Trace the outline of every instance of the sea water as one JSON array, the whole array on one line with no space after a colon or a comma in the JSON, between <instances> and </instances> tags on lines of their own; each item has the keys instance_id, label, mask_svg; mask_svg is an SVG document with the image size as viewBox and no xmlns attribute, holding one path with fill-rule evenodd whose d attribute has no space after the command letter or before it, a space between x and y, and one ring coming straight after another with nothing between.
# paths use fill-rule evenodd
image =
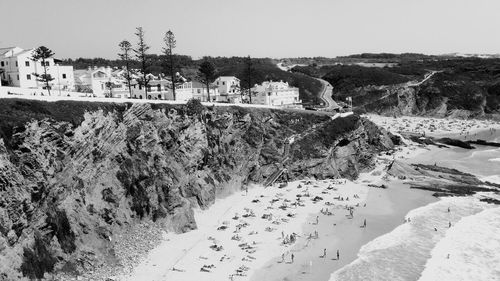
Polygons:
<instances>
[{"instance_id":1,"label":"sea water","mask_svg":"<svg viewBox=\"0 0 500 281\"><path fill-rule=\"evenodd\" d=\"M500 280L500 239L497 238L500 234L500 207L495 207L483 211L475 215L463 218L452 228L447 232L444 238L439 241L431 253L432 257L428 260L421 277L419 281L442 280L452 280L457 281L464 280Z\"/></svg>"},{"instance_id":2,"label":"sea water","mask_svg":"<svg viewBox=\"0 0 500 281\"><path fill-rule=\"evenodd\" d=\"M411 211L406 216L407 222L397 227L391 232L377 238L362 247L359 252L356 260L332 274L330 280L418 280L428 261L432 255L432 251L438 242L442 240L452 228L448 226L453 226L462 219L479 213L486 209L494 207L495 205L484 203L473 197L450 197ZM444 280L455 280L453 279L440 279Z\"/></svg>"}]
</instances>

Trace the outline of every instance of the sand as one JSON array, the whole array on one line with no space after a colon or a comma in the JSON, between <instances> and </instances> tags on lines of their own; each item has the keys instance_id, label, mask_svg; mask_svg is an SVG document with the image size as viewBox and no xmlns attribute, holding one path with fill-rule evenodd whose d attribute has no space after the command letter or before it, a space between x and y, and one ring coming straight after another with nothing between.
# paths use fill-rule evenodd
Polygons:
<instances>
[{"instance_id":1,"label":"sand","mask_svg":"<svg viewBox=\"0 0 500 281\"><path fill-rule=\"evenodd\" d=\"M252 276L251 280L329 280L331 273L356 259L359 249L365 244L379 236L391 231L403 222L406 214L413 209L438 200L431 196L430 192L419 190L411 190L399 182L391 182L387 189L370 188L366 202L366 207L360 207L355 210L353 219L346 219L347 211L340 213L333 217L320 217L320 225L307 224L304 229L304 233L310 233L317 229L320 234L319 239L314 239L309 243L302 243L292 249L296 256L294 264L281 263L279 258L268 262L264 268L258 271ZM327 248L327 257L322 257L324 248ZM336 259L336 250L340 251L340 260ZM367 227L362 227L365 219L367 223Z\"/></svg>"},{"instance_id":2,"label":"sand","mask_svg":"<svg viewBox=\"0 0 500 281\"><path fill-rule=\"evenodd\" d=\"M270 258L277 257L289 250L298 242L283 245L282 232L286 235L298 233L298 240L303 238L302 225L308 222L309 215L319 213L322 208L329 208L339 215L346 205L355 205L364 201L368 192L367 185L341 180L312 181L307 185L306 180L289 183L285 188L255 186L249 190L248 195L243 191L217 201L209 210L203 211L197 210L195 216L199 229L183 234L166 234L164 242L150 253L148 257L127 276L121 276L119 280L229 280L232 274L235 280L248 280L255 270L263 266ZM302 199L301 206L291 206L298 194L303 195L307 193L311 195ZM212 245L223 246L222 250L218 251L210 248ZM256 216L244 217L251 209ZM335 197L349 198L349 202L335 199ZM312 201L316 196L324 197L324 200ZM262 219L263 215L272 215L272 219ZM243 226L239 232L235 231L238 224ZM330 206L324 205L327 201L332 202ZM216 230L224 226L228 228L224 230ZM288 208L280 208L285 203ZM355 193L360 198L354 198ZM269 203L275 198L275 203ZM256 204L253 200L260 200ZM337 184L341 181L346 184Z\"/></svg>"},{"instance_id":3,"label":"sand","mask_svg":"<svg viewBox=\"0 0 500 281\"><path fill-rule=\"evenodd\" d=\"M395 118L371 114L363 115L363 116L380 126L391 132L396 134L404 132L422 134L427 136L440 137L449 137L464 140L476 139L491 140L491 135L500 131L500 122L492 120L484 120L470 119L466 120L460 119L452 119L420 117L409 117L407 116Z\"/></svg>"}]
</instances>

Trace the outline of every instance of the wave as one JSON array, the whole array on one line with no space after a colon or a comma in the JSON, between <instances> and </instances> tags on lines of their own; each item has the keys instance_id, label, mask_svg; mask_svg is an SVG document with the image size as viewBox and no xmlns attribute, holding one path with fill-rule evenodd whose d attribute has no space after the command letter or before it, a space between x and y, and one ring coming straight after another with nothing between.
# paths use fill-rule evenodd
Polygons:
<instances>
[{"instance_id":1,"label":"wave","mask_svg":"<svg viewBox=\"0 0 500 281\"><path fill-rule=\"evenodd\" d=\"M464 217L473 215L491 206L472 197L449 197L409 212L406 217L410 222L402 224L389 233L372 240L361 248L355 261L338 270L331 275L330 281L339 280L417 280L423 270L432 250L439 240L443 238L449 229L449 222L453 225Z\"/></svg>"},{"instance_id":2,"label":"wave","mask_svg":"<svg viewBox=\"0 0 500 281\"><path fill-rule=\"evenodd\" d=\"M491 159L490 159L487 161L500 162L500 158L493 158Z\"/></svg>"},{"instance_id":3,"label":"wave","mask_svg":"<svg viewBox=\"0 0 500 281\"><path fill-rule=\"evenodd\" d=\"M480 180L500 184L500 175L493 175L489 176L481 177Z\"/></svg>"},{"instance_id":4,"label":"wave","mask_svg":"<svg viewBox=\"0 0 500 281\"><path fill-rule=\"evenodd\" d=\"M500 207L485 210L475 215L464 218L448 231L443 239L439 241L431 253L432 257L428 260L421 277L418 281L439 280L474 280L478 281L483 280L500 280L500 236Z\"/></svg>"}]
</instances>

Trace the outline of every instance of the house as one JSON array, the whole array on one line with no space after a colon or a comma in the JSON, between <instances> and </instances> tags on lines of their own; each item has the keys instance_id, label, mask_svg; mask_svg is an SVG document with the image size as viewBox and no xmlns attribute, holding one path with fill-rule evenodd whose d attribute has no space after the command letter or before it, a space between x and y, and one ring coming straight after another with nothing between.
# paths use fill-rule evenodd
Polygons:
<instances>
[{"instance_id":1,"label":"house","mask_svg":"<svg viewBox=\"0 0 500 281\"><path fill-rule=\"evenodd\" d=\"M235 103L241 103L241 96L240 79L233 76L220 76L215 80L213 84L217 87L220 95L218 101L224 102Z\"/></svg>"},{"instance_id":2,"label":"house","mask_svg":"<svg viewBox=\"0 0 500 281\"><path fill-rule=\"evenodd\" d=\"M208 101L208 95L206 87L207 86L197 81L188 81L176 86L176 101L186 101L193 98L198 99L201 101ZM217 101L220 96L218 87L213 86L215 85L209 85L210 99L211 102Z\"/></svg>"},{"instance_id":3,"label":"house","mask_svg":"<svg viewBox=\"0 0 500 281\"><path fill-rule=\"evenodd\" d=\"M270 106L275 106L291 108L302 108L302 102L299 98L299 89L295 87L291 87L287 82L279 81L281 82L266 81L259 85L255 85L252 89L253 94L252 99L252 104L258 104Z\"/></svg>"},{"instance_id":4,"label":"house","mask_svg":"<svg viewBox=\"0 0 500 281\"><path fill-rule=\"evenodd\" d=\"M25 50L19 47L10 47L8 48L0 48L0 79L2 80L2 84L9 86L33 89L45 88L46 86L44 82L39 82L34 74L44 74L44 68L42 65L42 61L33 61L32 58L34 49ZM51 89L57 89L69 91L74 90L74 85L73 66L61 66L59 60L52 58L45 59L45 64L47 67L47 74L49 74L55 79L49 82Z\"/></svg>"},{"instance_id":5,"label":"house","mask_svg":"<svg viewBox=\"0 0 500 281\"><path fill-rule=\"evenodd\" d=\"M106 82L117 84L116 81L112 81L111 70L110 68L99 67L89 67L87 70L74 70L75 84L79 91L92 93L95 97L105 97L109 93Z\"/></svg>"},{"instance_id":6,"label":"house","mask_svg":"<svg viewBox=\"0 0 500 281\"><path fill-rule=\"evenodd\" d=\"M163 79L161 77L157 79L153 79L148 82L147 89L147 98L144 87L142 84L136 82L136 80L132 81L132 87L131 85L132 94L132 98L139 99L144 99L142 98L151 99L168 100L172 100L171 82L169 80Z\"/></svg>"}]
</instances>

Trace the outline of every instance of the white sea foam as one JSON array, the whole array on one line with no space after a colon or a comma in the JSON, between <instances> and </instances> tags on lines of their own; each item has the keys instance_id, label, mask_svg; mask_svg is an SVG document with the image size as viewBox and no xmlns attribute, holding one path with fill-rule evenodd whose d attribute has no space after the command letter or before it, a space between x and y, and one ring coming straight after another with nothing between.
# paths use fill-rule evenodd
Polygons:
<instances>
[{"instance_id":1,"label":"white sea foam","mask_svg":"<svg viewBox=\"0 0 500 281\"><path fill-rule=\"evenodd\" d=\"M489 159L489 161L498 162L500 162L500 158L491 158L493 159Z\"/></svg>"},{"instance_id":2,"label":"white sea foam","mask_svg":"<svg viewBox=\"0 0 500 281\"><path fill-rule=\"evenodd\" d=\"M473 215L491 206L472 197L450 197L411 211L405 216L412 221L399 226L391 232L375 239L362 247L359 252L356 260L332 274L330 280L417 280L423 270L433 248L449 229L449 221L453 225L464 217ZM451 212L447 211L449 206Z\"/></svg>"},{"instance_id":3,"label":"white sea foam","mask_svg":"<svg viewBox=\"0 0 500 281\"><path fill-rule=\"evenodd\" d=\"M428 260L421 277L419 281L438 280L453 280L457 281L464 280L500 280L500 207L496 207L491 209L485 210L475 215L463 218L452 228L447 232L444 238L440 240L432 251L432 258Z\"/></svg>"},{"instance_id":4,"label":"white sea foam","mask_svg":"<svg viewBox=\"0 0 500 281\"><path fill-rule=\"evenodd\" d=\"M480 180L500 184L500 175L490 175L492 176L488 176L480 178Z\"/></svg>"}]
</instances>

